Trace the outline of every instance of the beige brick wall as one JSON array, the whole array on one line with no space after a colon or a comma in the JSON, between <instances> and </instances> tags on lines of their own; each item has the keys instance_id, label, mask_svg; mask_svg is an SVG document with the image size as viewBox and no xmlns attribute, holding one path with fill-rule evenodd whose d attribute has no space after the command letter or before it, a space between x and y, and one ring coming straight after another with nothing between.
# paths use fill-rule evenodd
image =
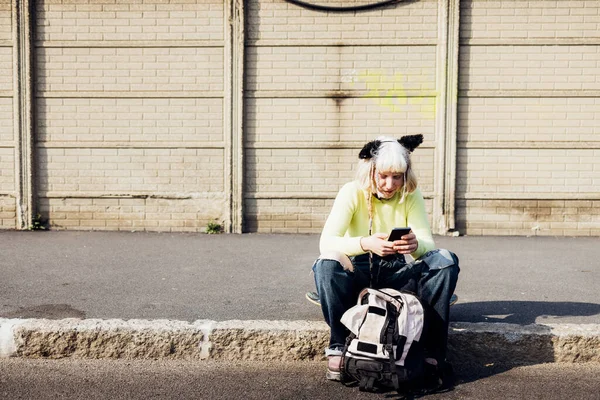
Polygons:
<instances>
[{"instance_id":1,"label":"beige brick wall","mask_svg":"<svg viewBox=\"0 0 600 400\"><path fill-rule=\"evenodd\" d=\"M271 198L265 199L252 199L246 199L245 205L246 221L246 230L253 232L294 233L319 233L328 214L332 204L332 200L328 199L297 199L289 198L275 199Z\"/></svg>"},{"instance_id":2,"label":"beige brick wall","mask_svg":"<svg viewBox=\"0 0 600 400\"><path fill-rule=\"evenodd\" d=\"M162 198L157 194L153 194L154 198L140 195L132 198L47 198L40 200L39 209L41 213L52 217L52 229L91 230L150 231L162 231L195 232L203 231L209 221L214 221L214 216L222 212L221 205L225 199L216 195L208 195L202 198L190 198L182 199Z\"/></svg>"},{"instance_id":3,"label":"beige brick wall","mask_svg":"<svg viewBox=\"0 0 600 400\"><path fill-rule=\"evenodd\" d=\"M84 145L90 142L103 143L107 146L111 143L121 143L129 146L144 145L172 145L178 143L192 145L204 145L208 143L220 143L223 139L223 100L218 98L205 99L183 98L179 99L169 98L141 98L137 99L125 98L40 98L37 103L37 114L44 123L39 126L37 131L38 139L43 142L66 142Z\"/></svg>"},{"instance_id":4,"label":"beige brick wall","mask_svg":"<svg viewBox=\"0 0 600 400\"><path fill-rule=\"evenodd\" d=\"M519 46L490 46L465 46L461 49L460 90L518 90L522 91L533 90L600 90L600 45L584 45L580 46L560 45L543 46L539 45Z\"/></svg>"},{"instance_id":5,"label":"beige brick wall","mask_svg":"<svg viewBox=\"0 0 600 400\"><path fill-rule=\"evenodd\" d=\"M220 0L143 0L135 3L86 0L37 2L36 55L36 84L37 138L36 161L39 210L48 217L53 229L109 230L203 231L209 221L223 222L226 213L224 127L224 2Z\"/></svg>"},{"instance_id":6,"label":"beige brick wall","mask_svg":"<svg viewBox=\"0 0 600 400\"><path fill-rule=\"evenodd\" d=\"M13 103L12 98L6 97L0 97L0 147L13 147L15 138L14 135L14 126Z\"/></svg>"},{"instance_id":7,"label":"beige brick wall","mask_svg":"<svg viewBox=\"0 0 600 400\"><path fill-rule=\"evenodd\" d=\"M382 98L378 97L348 98L253 98L246 101L247 106L245 138L248 145L258 145L262 143L277 143L282 144L301 141L309 144L323 142L342 144L354 141L365 142L372 139L374 135L381 134L389 135L422 134L430 141L437 140L434 123L435 103L434 98Z\"/></svg>"},{"instance_id":8,"label":"beige brick wall","mask_svg":"<svg viewBox=\"0 0 600 400\"><path fill-rule=\"evenodd\" d=\"M0 47L0 92L5 91L13 91L13 82L12 78L13 74L13 67L12 48L7 45Z\"/></svg>"},{"instance_id":9,"label":"beige brick wall","mask_svg":"<svg viewBox=\"0 0 600 400\"><path fill-rule=\"evenodd\" d=\"M17 224L16 216L15 177L15 164L14 147L4 147L0 146L0 229L14 229Z\"/></svg>"},{"instance_id":10,"label":"beige brick wall","mask_svg":"<svg viewBox=\"0 0 600 400\"><path fill-rule=\"evenodd\" d=\"M49 192L70 193L92 193L98 196L112 196L127 194L197 195L201 193L218 193L224 191L223 184L222 149L129 149L41 148L39 152L40 176L38 191L43 195Z\"/></svg>"},{"instance_id":11,"label":"beige brick wall","mask_svg":"<svg viewBox=\"0 0 600 400\"><path fill-rule=\"evenodd\" d=\"M462 36L470 38L518 39L560 38L564 39L581 38L597 38L600 21L600 14L598 10L598 2L594 0L529 0L506 0L498 1L476 0L467 1L461 0L461 28Z\"/></svg>"},{"instance_id":12,"label":"beige brick wall","mask_svg":"<svg viewBox=\"0 0 600 400\"><path fill-rule=\"evenodd\" d=\"M15 229L17 224L16 221L16 205L15 198L12 196L4 195L0 194L0 229Z\"/></svg>"},{"instance_id":13,"label":"beige brick wall","mask_svg":"<svg viewBox=\"0 0 600 400\"><path fill-rule=\"evenodd\" d=\"M600 3L591 1L462 1L461 6L460 91L459 102L456 213L457 226L462 233L477 235L556 235L579 236L598 235L600 231L600 217L596 209L600 204L600 98L598 94L600 87Z\"/></svg>"},{"instance_id":14,"label":"beige brick wall","mask_svg":"<svg viewBox=\"0 0 600 400\"><path fill-rule=\"evenodd\" d=\"M249 193L261 196L273 195L278 197L287 195L294 196L329 195L332 199L336 195L339 188L355 177L354 169L358 159L355 149L320 149L316 148L298 149L276 148L272 149L248 149L246 156L246 163L249 174L249 178L246 184ZM418 156L414 158L414 168L418 171L419 185L424 194L430 196L433 189L433 156L433 149L423 149Z\"/></svg>"},{"instance_id":15,"label":"beige brick wall","mask_svg":"<svg viewBox=\"0 0 600 400\"><path fill-rule=\"evenodd\" d=\"M245 222L247 231L318 233L322 227L338 189L346 182L353 179L359 149L366 141L383 134L398 136L419 133L425 134L426 143L414 156L422 190L429 199L434 195L434 152L438 138L435 131L436 105L436 58L438 38L438 0L413 2L362 13L330 13L316 12L275 0L261 0L247 3L247 27L245 127ZM366 3L364 1L350 2L335 0L326 4L344 6ZM428 199L428 206L431 212L432 201Z\"/></svg>"},{"instance_id":16,"label":"beige brick wall","mask_svg":"<svg viewBox=\"0 0 600 400\"><path fill-rule=\"evenodd\" d=\"M246 186L248 199L246 205L247 229L272 232L292 232L309 233L322 228L338 189L345 183L354 178L354 169L357 159L356 149L319 149L315 148L303 149L264 149L247 149L246 162L248 172ZM419 185L425 196L431 197L433 189L433 149L422 149L418 157L414 158L415 168L419 173ZM427 203L430 214L432 210L431 199ZM308 205L303 209L303 204Z\"/></svg>"},{"instance_id":17,"label":"beige brick wall","mask_svg":"<svg viewBox=\"0 0 600 400\"><path fill-rule=\"evenodd\" d=\"M269 199L248 199L245 204L247 213L246 222L248 230L254 232L291 233L320 233L333 203L333 199L298 199L288 198L276 199L273 198ZM426 209L431 210L431 200L426 200ZM430 223L432 222L430 213Z\"/></svg>"},{"instance_id":18,"label":"beige brick wall","mask_svg":"<svg viewBox=\"0 0 600 400\"><path fill-rule=\"evenodd\" d=\"M16 217L15 170L15 148L14 125L13 94L13 49L12 42L13 38L12 25L12 0L0 0L0 229L15 229L17 224Z\"/></svg>"},{"instance_id":19,"label":"beige brick wall","mask_svg":"<svg viewBox=\"0 0 600 400\"><path fill-rule=\"evenodd\" d=\"M583 195L594 196L600 186L600 149L460 149L458 156L459 174L462 178L457 184L457 192L475 196L501 194L518 195L524 198L535 196L541 198L560 195L564 198L577 198Z\"/></svg>"},{"instance_id":20,"label":"beige brick wall","mask_svg":"<svg viewBox=\"0 0 600 400\"><path fill-rule=\"evenodd\" d=\"M595 200L482 200L459 200L457 218L461 220L468 220L468 230L470 235L507 235L530 236L600 236L600 201Z\"/></svg>"},{"instance_id":21,"label":"beige brick wall","mask_svg":"<svg viewBox=\"0 0 600 400\"><path fill-rule=\"evenodd\" d=\"M386 95L405 96L407 90L435 90L435 46L375 46L371 47L343 46L318 46L300 47L284 46L282 47L252 47L248 49L247 58L249 66L247 70L246 89L254 91L314 91L318 92L345 91L365 91L370 95Z\"/></svg>"},{"instance_id":22,"label":"beige brick wall","mask_svg":"<svg viewBox=\"0 0 600 400\"><path fill-rule=\"evenodd\" d=\"M48 47L38 49L36 57L37 63L36 67L39 72L37 91L41 93L51 91L84 92L96 91L116 92L166 92L207 91L219 92L223 90L223 48L171 48L167 47L155 48L56 48Z\"/></svg>"},{"instance_id":23,"label":"beige brick wall","mask_svg":"<svg viewBox=\"0 0 600 400\"><path fill-rule=\"evenodd\" d=\"M182 41L205 40L223 40L223 2L218 0L201 0L197 1L181 0L142 0L133 2L86 0L46 0L37 3L38 24L36 28L37 39L47 41Z\"/></svg>"},{"instance_id":24,"label":"beige brick wall","mask_svg":"<svg viewBox=\"0 0 600 400\"><path fill-rule=\"evenodd\" d=\"M246 156L247 169L251 174L246 184L248 192L264 196L268 195L281 196L309 196L314 193L335 196L338 188L353 177L354 151L342 149L287 149L248 149Z\"/></svg>"},{"instance_id":25,"label":"beige brick wall","mask_svg":"<svg viewBox=\"0 0 600 400\"><path fill-rule=\"evenodd\" d=\"M15 189L15 173L14 169L15 165L15 155L14 148L6 147L0 147L0 194L14 193Z\"/></svg>"},{"instance_id":26,"label":"beige brick wall","mask_svg":"<svg viewBox=\"0 0 600 400\"><path fill-rule=\"evenodd\" d=\"M272 40L276 41L289 40L300 40L307 44L319 44L325 41L358 40L375 41L381 39L393 39L404 40L412 38L427 39L437 39L437 0L426 0L384 9L373 10L363 13L331 13L317 12L287 4L278 0L257 0L247 3L247 13L250 23L248 27L248 37L251 41L260 40ZM346 7L357 4L362 5L374 2L369 0L350 1L342 0L328 0L314 3Z\"/></svg>"},{"instance_id":27,"label":"beige brick wall","mask_svg":"<svg viewBox=\"0 0 600 400\"><path fill-rule=\"evenodd\" d=\"M580 143L600 143L600 97L529 97L525 98L513 97L464 97L459 100L459 118L458 141L465 145L473 145L483 142L496 142L506 145L544 142L546 146L554 143L558 146Z\"/></svg>"},{"instance_id":28,"label":"beige brick wall","mask_svg":"<svg viewBox=\"0 0 600 400\"><path fill-rule=\"evenodd\" d=\"M35 43L35 165L38 208L56 229L184 231L202 231L208 222L227 219L231 175L227 173L239 158L229 150L232 140L227 99L226 13L224 0L143 0L132 2L89 0L36 0ZM365 141L379 135L424 134L425 142L413 156L430 217L444 198L443 143L444 71L441 0L422 0L360 13L328 13L311 11L280 0L244 1L246 22L243 140L245 231L255 232L319 233L339 187L353 177L357 151ZM589 0L501 1L461 0L456 201L456 226L462 234L571 235L599 235L600 184L600 2ZM14 119L13 64L12 0L0 0L0 229L16 227L16 168L19 162ZM329 5L366 4L369 0L330 0Z\"/></svg>"},{"instance_id":29,"label":"beige brick wall","mask_svg":"<svg viewBox=\"0 0 600 400\"><path fill-rule=\"evenodd\" d=\"M12 0L0 0L0 41L7 40L12 40Z\"/></svg>"}]
</instances>

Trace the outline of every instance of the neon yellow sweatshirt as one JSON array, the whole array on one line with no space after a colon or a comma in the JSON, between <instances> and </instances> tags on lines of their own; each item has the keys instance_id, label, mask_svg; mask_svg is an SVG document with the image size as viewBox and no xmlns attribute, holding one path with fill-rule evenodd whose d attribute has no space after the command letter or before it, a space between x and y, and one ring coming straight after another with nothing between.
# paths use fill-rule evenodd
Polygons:
<instances>
[{"instance_id":1,"label":"neon yellow sweatshirt","mask_svg":"<svg viewBox=\"0 0 600 400\"><path fill-rule=\"evenodd\" d=\"M365 253L360 244L361 237L369 236L369 220L367 199L365 190L361 189L357 181L353 181L344 185L339 191L323 229L320 239L320 249L321 253L332 250L341 252L349 256L353 256ZM394 227L410 227L415 234L419 244L417 250L410 255L416 259L427 252L435 248L423 197L419 189L407 195L403 203L399 202L401 198L401 190L388 200L379 200L373 196L373 226L372 233L384 233L389 234Z\"/></svg>"}]
</instances>

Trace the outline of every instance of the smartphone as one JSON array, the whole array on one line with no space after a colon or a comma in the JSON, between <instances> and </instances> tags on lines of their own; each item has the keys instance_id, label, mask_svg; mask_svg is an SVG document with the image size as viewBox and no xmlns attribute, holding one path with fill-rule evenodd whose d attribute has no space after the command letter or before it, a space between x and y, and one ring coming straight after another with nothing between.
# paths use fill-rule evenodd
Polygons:
<instances>
[{"instance_id":1,"label":"smartphone","mask_svg":"<svg viewBox=\"0 0 600 400\"><path fill-rule=\"evenodd\" d=\"M391 242L398 240L400 240L402 236L407 234L411 231L411 227L396 227L398 228L393 228L387 240Z\"/></svg>"}]
</instances>

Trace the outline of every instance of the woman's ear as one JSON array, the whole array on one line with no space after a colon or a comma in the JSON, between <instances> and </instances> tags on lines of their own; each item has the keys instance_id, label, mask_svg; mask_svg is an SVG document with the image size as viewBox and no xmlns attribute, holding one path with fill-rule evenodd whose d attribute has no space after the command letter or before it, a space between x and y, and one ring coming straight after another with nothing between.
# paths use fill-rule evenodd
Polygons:
<instances>
[{"instance_id":1,"label":"woman's ear","mask_svg":"<svg viewBox=\"0 0 600 400\"><path fill-rule=\"evenodd\" d=\"M371 159L376 153L381 143L378 139L374 141L368 142L362 149L359 154L359 158L362 159Z\"/></svg>"},{"instance_id":2,"label":"woman's ear","mask_svg":"<svg viewBox=\"0 0 600 400\"><path fill-rule=\"evenodd\" d=\"M399 143L411 152L413 152L415 148L417 148L423 141L423 136L422 134L419 134L415 135L409 135L401 137L398 141Z\"/></svg>"}]
</instances>

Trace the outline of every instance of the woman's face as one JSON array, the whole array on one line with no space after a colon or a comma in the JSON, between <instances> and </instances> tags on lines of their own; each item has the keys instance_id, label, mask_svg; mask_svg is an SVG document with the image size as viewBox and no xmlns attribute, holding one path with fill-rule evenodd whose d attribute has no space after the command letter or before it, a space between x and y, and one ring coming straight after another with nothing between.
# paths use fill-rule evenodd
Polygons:
<instances>
[{"instance_id":1,"label":"woman's face","mask_svg":"<svg viewBox=\"0 0 600 400\"><path fill-rule=\"evenodd\" d=\"M380 198L389 199L394 196L399 189L403 187L404 181L404 174L396 172L377 172L375 175L376 181L377 193Z\"/></svg>"}]
</instances>

